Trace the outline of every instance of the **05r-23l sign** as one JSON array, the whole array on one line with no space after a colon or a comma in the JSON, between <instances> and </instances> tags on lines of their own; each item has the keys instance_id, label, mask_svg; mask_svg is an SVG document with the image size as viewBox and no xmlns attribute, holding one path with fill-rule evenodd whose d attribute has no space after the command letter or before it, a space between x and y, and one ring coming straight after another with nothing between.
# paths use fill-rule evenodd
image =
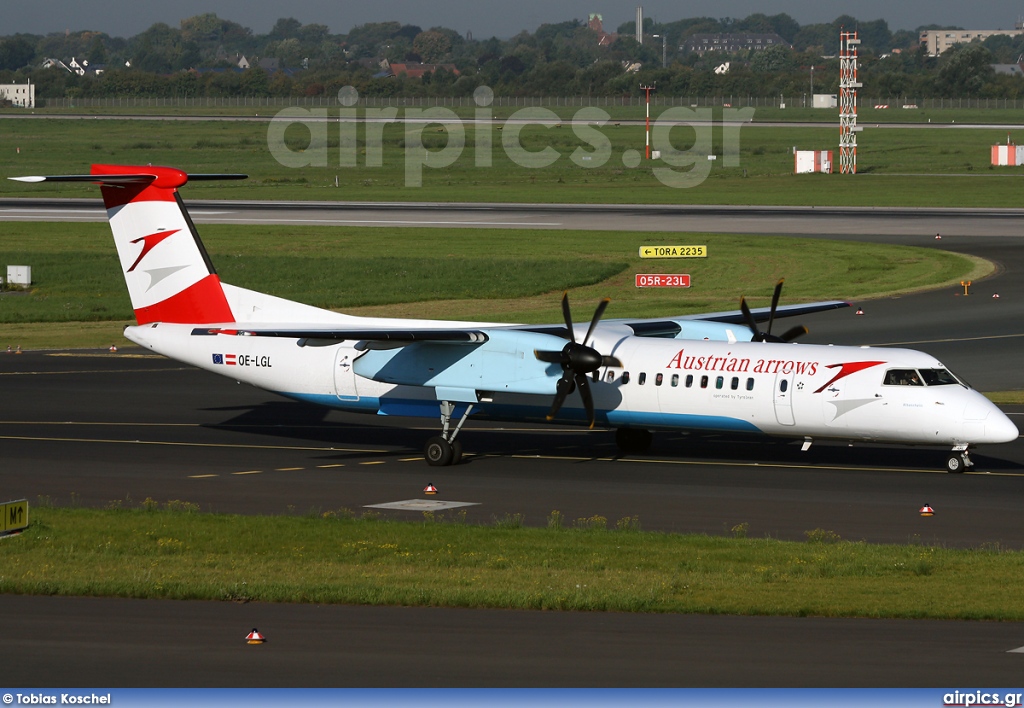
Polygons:
<instances>
[{"instance_id":1,"label":"05r-23l sign","mask_svg":"<svg viewBox=\"0 0 1024 708\"><path fill-rule=\"evenodd\" d=\"M650 287L679 287L686 288L690 287L690 274L636 274L635 279L635 284L637 288Z\"/></svg>"},{"instance_id":2,"label":"05r-23l sign","mask_svg":"<svg viewBox=\"0 0 1024 708\"><path fill-rule=\"evenodd\" d=\"M707 257L707 245L701 245L659 246L649 245L644 245L639 248L639 256L642 258L702 258Z\"/></svg>"}]
</instances>

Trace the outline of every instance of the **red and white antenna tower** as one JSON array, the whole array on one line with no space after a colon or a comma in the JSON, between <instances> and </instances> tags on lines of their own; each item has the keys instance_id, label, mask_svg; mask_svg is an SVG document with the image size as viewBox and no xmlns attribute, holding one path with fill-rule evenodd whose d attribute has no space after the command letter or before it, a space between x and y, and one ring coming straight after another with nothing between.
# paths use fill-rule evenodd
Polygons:
<instances>
[{"instance_id":1,"label":"red and white antenna tower","mask_svg":"<svg viewBox=\"0 0 1024 708\"><path fill-rule=\"evenodd\" d=\"M840 38L840 169L840 174L855 174L857 145L856 134L861 130L857 125L857 89L863 85L857 81L857 48L860 43L857 32L841 31Z\"/></svg>"}]
</instances>

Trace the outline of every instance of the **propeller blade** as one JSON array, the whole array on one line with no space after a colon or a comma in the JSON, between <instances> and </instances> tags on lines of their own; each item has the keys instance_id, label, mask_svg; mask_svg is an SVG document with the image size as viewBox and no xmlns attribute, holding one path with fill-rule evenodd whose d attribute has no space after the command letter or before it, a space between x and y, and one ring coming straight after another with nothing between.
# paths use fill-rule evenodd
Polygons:
<instances>
[{"instance_id":1,"label":"propeller blade","mask_svg":"<svg viewBox=\"0 0 1024 708\"><path fill-rule=\"evenodd\" d=\"M789 342L808 333L807 327L802 325L792 327L778 338L783 342Z\"/></svg>"},{"instance_id":2,"label":"propeller blade","mask_svg":"<svg viewBox=\"0 0 1024 708\"><path fill-rule=\"evenodd\" d=\"M582 342L585 346L589 342L592 334L607 307L610 302L610 298L607 297L602 299L595 311L591 322L585 337Z\"/></svg>"},{"instance_id":3,"label":"propeller blade","mask_svg":"<svg viewBox=\"0 0 1024 708\"><path fill-rule=\"evenodd\" d=\"M556 395L551 409L546 418L550 422L560 409L569 393L573 390L573 381L571 378L567 379L564 376L558 380L556 387Z\"/></svg>"},{"instance_id":4,"label":"propeller blade","mask_svg":"<svg viewBox=\"0 0 1024 708\"><path fill-rule=\"evenodd\" d=\"M766 329L767 334L771 335L775 315L780 298L783 285L785 279L780 279L777 283L774 290L771 305L767 330Z\"/></svg>"},{"instance_id":5,"label":"propeller blade","mask_svg":"<svg viewBox=\"0 0 1024 708\"><path fill-rule=\"evenodd\" d=\"M547 363L561 364L563 360L563 351L534 350L534 354L537 360Z\"/></svg>"},{"instance_id":6,"label":"propeller blade","mask_svg":"<svg viewBox=\"0 0 1024 708\"><path fill-rule=\"evenodd\" d=\"M584 374L577 374L576 381L585 409L589 427L593 429L595 422L595 418L593 400L588 380Z\"/></svg>"},{"instance_id":7,"label":"propeller blade","mask_svg":"<svg viewBox=\"0 0 1024 708\"><path fill-rule=\"evenodd\" d=\"M605 355L602 359L601 365L605 367L611 367L624 368L620 360L613 356Z\"/></svg>"},{"instance_id":8,"label":"propeller blade","mask_svg":"<svg viewBox=\"0 0 1024 708\"><path fill-rule=\"evenodd\" d=\"M753 334L752 341L762 341L760 332L757 326L757 323L752 314L749 307L746 303L745 298L741 296L740 308L748 327Z\"/></svg>"},{"instance_id":9,"label":"propeller blade","mask_svg":"<svg viewBox=\"0 0 1024 708\"><path fill-rule=\"evenodd\" d=\"M568 294L565 290L561 303L562 311L564 320L569 332L570 340L574 343L576 342L571 314L568 299Z\"/></svg>"}]
</instances>

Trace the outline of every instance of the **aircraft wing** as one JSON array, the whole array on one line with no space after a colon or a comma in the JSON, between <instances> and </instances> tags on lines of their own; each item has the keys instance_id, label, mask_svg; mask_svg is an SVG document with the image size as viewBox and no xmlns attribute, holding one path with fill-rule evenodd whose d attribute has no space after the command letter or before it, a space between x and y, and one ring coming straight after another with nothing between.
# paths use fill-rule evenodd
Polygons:
<instances>
[{"instance_id":1,"label":"aircraft wing","mask_svg":"<svg viewBox=\"0 0 1024 708\"><path fill-rule=\"evenodd\" d=\"M647 337L680 338L691 338L684 333L686 323L712 323L746 325L746 320L741 310L695 314L676 317L633 320L629 319L608 319L606 323L623 325L630 328L636 336ZM822 301L805 304L780 306L776 308L774 318L780 318L798 316L851 306L847 301ZM771 316L771 307L751 309L751 313L756 322L768 321ZM706 334L704 328L696 328L693 335L694 338L704 338Z\"/></svg>"}]
</instances>

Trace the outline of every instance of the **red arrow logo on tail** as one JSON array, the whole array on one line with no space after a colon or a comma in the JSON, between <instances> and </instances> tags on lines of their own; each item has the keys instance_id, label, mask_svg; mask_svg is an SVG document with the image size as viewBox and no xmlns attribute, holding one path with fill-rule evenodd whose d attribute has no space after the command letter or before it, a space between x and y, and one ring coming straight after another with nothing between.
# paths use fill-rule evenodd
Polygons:
<instances>
[{"instance_id":1,"label":"red arrow logo on tail","mask_svg":"<svg viewBox=\"0 0 1024 708\"><path fill-rule=\"evenodd\" d=\"M171 231L159 232L141 237L130 242L132 244L143 242L142 250L138 257L127 272L132 272L146 255L157 245L170 236L178 232L179 228Z\"/></svg>"}]
</instances>

